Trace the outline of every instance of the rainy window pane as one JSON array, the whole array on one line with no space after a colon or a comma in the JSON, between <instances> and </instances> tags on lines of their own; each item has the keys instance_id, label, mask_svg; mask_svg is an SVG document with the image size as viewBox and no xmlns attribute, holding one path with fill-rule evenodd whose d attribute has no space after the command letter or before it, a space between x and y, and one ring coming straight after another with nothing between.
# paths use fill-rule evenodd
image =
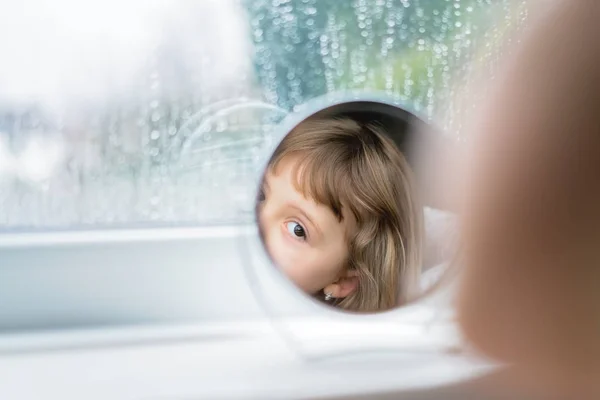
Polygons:
<instances>
[{"instance_id":1,"label":"rainy window pane","mask_svg":"<svg viewBox=\"0 0 600 400\"><path fill-rule=\"evenodd\" d=\"M448 122L459 111L453 101L454 89L467 79L474 63L489 65L490 70L503 53L498 45L506 31L523 25L528 13L522 0L232 0L181 2L154 0L79 2L72 0L26 0L0 4L0 230L177 224L235 224L251 222L253 183L274 128L294 107L323 94L350 89L378 90L398 98L429 119L443 114Z\"/></svg>"}]
</instances>

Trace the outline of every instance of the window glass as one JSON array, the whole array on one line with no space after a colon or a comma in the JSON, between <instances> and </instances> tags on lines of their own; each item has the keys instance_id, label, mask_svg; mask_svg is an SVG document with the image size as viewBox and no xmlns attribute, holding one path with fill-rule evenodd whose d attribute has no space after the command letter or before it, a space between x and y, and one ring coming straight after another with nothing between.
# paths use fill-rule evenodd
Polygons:
<instances>
[{"instance_id":1,"label":"window glass","mask_svg":"<svg viewBox=\"0 0 600 400\"><path fill-rule=\"evenodd\" d=\"M147 0L80 2L73 0L26 0L0 4L0 230L40 229L173 224L217 224L246 223L252 220L252 188L263 151L277 123L298 105L326 93L348 89L380 90L401 99L430 119L443 112L450 120L454 110L453 97L457 82L466 81L474 58L493 64L503 53L496 44L510 27L522 24L527 15L523 0L252 0L187 1Z\"/></svg>"}]
</instances>

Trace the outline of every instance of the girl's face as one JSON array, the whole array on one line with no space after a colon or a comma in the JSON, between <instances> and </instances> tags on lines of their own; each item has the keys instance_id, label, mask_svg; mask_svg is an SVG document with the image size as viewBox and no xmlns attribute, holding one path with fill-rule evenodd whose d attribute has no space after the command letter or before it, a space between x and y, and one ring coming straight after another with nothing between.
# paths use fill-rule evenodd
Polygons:
<instances>
[{"instance_id":1,"label":"girl's face","mask_svg":"<svg viewBox=\"0 0 600 400\"><path fill-rule=\"evenodd\" d=\"M296 285L309 294L314 294L343 278L348 255L347 234L351 227L347 226L349 218L344 218L341 223L328 207L303 196L294 186L294 159L282 159L278 165L276 173L270 169L266 172L263 189L263 196L259 209L259 221L267 250L277 266L281 268Z\"/></svg>"}]
</instances>

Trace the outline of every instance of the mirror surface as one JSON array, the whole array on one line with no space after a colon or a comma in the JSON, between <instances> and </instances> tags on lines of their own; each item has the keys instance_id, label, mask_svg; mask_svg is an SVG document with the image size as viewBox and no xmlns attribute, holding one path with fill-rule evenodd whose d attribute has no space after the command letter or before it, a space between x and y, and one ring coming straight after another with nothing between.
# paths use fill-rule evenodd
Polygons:
<instances>
[{"instance_id":1,"label":"mirror surface","mask_svg":"<svg viewBox=\"0 0 600 400\"><path fill-rule=\"evenodd\" d=\"M386 311L413 300L434 284L445 268L444 262L449 256L454 217L450 211L433 208L422 183L421 164L417 162L417 147L442 141L441 137L412 113L394 105L373 101L347 101L327 107L312 114L286 132L267 162L259 187L256 210L262 241L272 261L297 287L316 300L343 310L368 313Z\"/></svg>"}]
</instances>

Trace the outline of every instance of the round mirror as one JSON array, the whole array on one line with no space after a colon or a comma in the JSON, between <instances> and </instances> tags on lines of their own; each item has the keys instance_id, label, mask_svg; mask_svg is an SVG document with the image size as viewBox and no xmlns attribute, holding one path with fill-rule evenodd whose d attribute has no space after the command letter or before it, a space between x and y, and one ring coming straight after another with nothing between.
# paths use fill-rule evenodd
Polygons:
<instances>
[{"instance_id":1,"label":"round mirror","mask_svg":"<svg viewBox=\"0 0 600 400\"><path fill-rule=\"evenodd\" d=\"M431 195L428 168L419 155L429 148L439 151L445 139L412 112L391 102L354 99L328 105L295 119L293 124L284 124L281 140L268 157L257 192L256 217L263 245L273 263L298 289L319 302L341 310L363 313L372 313L390 310L414 300L435 283L445 269L454 217L451 212L440 208L438 199Z\"/></svg>"}]
</instances>

